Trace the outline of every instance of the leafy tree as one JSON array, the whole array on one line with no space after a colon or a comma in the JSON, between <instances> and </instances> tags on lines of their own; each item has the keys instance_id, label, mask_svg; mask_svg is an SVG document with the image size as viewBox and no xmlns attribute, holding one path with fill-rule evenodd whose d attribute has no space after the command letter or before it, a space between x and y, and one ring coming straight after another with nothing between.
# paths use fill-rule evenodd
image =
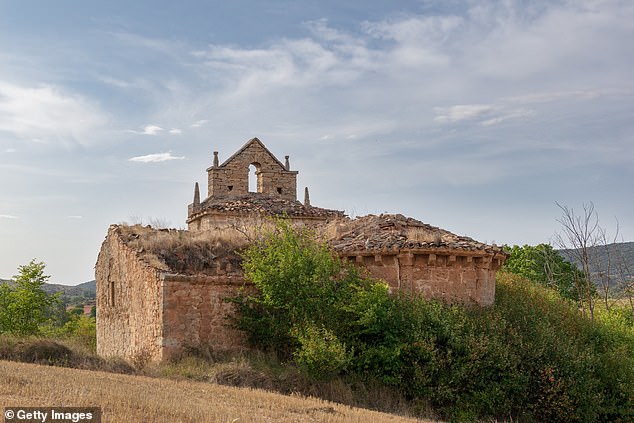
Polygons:
<instances>
[{"instance_id":1,"label":"leafy tree","mask_svg":"<svg viewBox=\"0 0 634 423\"><path fill-rule=\"evenodd\" d=\"M18 335L30 335L39 333L41 325L47 321L54 308L59 302L59 295L49 295L41 288L51 276L44 275L45 263L31 260L30 264L19 266L19 274L14 277L11 282L0 286L0 333L6 332Z\"/></svg>"},{"instance_id":2,"label":"leafy tree","mask_svg":"<svg viewBox=\"0 0 634 423\"><path fill-rule=\"evenodd\" d=\"M535 246L526 245L522 246L505 247L506 251L510 253L510 257L506 261L504 265L503 270L523 277L539 284L556 290L564 298L570 299L578 302L582 300L579 296L578 284L585 279L582 274L575 265L566 261L550 244L539 244Z\"/></svg>"},{"instance_id":3,"label":"leafy tree","mask_svg":"<svg viewBox=\"0 0 634 423\"><path fill-rule=\"evenodd\" d=\"M324 242L319 242L311 229L294 229L288 221L280 220L274 229L267 231L243 253L243 267L246 278L255 285L256 292L244 291L241 296L233 299L240 311L235 325L246 332L251 343L262 348L272 349L287 357L294 357L298 364L312 374L332 375L344 369L350 361L351 347L347 342L351 337L352 326L366 311L352 305L375 285L384 286L383 290L387 296L387 289L383 283L362 278L354 267L343 266Z\"/></svg>"}]
</instances>

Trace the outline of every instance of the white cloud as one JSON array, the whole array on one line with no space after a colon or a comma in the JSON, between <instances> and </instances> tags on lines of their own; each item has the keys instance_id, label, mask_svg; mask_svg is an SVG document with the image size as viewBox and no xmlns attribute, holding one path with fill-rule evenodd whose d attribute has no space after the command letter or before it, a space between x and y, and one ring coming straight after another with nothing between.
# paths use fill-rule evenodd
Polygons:
<instances>
[{"instance_id":1,"label":"white cloud","mask_svg":"<svg viewBox=\"0 0 634 423\"><path fill-rule=\"evenodd\" d=\"M434 111L437 115L433 120L440 123L455 123L465 121L474 121L483 126L488 126L495 125L510 119L515 119L534 115L535 111L531 109L516 108L512 108L502 102L494 105L484 104L458 105L447 107L434 107Z\"/></svg>"},{"instance_id":2,"label":"white cloud","mask_svg":"<svg viewBox=\"0 0 634 423\"><path fill-rule=\"evenodd\" d=\"M461 33L465 21L461 16L414 16L396 20L381 21L372 23L366 22L363 27L371 37L394 42L388 56L392 62L400 66L411 67L444 66L449 64L451 60L450 55L452 51L451 42L456 35Z\"/></svg>"},{"instance_id":3,"label":"white cloud","mask_svg":"<svg viewBox=\"0 0 634 423\"><path fill-rule=\"evenodd\" d=\"M151 125L146 125L143 129L139 131L135 130L129 130L125 131L128 132L143 135L156 135L161 132L165 129L159 126L150 124Z\"/></svg>"},{"instance_id":4,"label":"white cloud","mask_svg":"<svg viewBox=\"0 0 634 423\"><path fill-rule=\"evenodd\" d=\"M411 16L394 20L387 20L376 22L366 22L363 26L367 33L375 37L389 40L393 40L403 44L421 44L434 42L435 43L443 42L464 25L465 21L462 17L453 15L439 16L426 16L421 15L417 16Z\"/></svg>"},{"instance_id":5,"label":"white cloud","mask_svg":"<svg viewBox=\"0 0 634 423\"><path fill-rule=\"evenodd\" d=\"M183 49L183 47L180 43L166 40L151 38L128 32L112 32L111 35L123 43L123 45L135 47L139 47L146 50L152 51L167 56L177 57Z\"/></svg>"},{"instance_id":6,"label":"white cloud","mask_svg":"<svg viewBox=\"0 0 634 423\"><path fill-rule=\"evenodd\" d=\"M134 85L129 82L108 76L97 76L98 80L99 80L105 84L118 88L122 88L124 89L132 86Z\"/></svg>"},{"instance_id":7,"label":"white cloud","mask_svg":"<svg viewBox=\"0 0 634 423\"><path fill-rule=\"evenodd\" d=\"M587 58L624 48L625 42L615 43L603 28L607 22L590 25L593 43L598 48L591 54L572 42L563 42L560 38L569 38L567 19L577 22L587 19L592 22L595 11L568 2L524 4L493 1L465 2L461 8L446 7L447 13L428 8L421 14L402 14L348 28L329 24L325 19L306 22L307 36L269 40L247 47L234 44L216 44L191 53L188 65L202 84L195 89L182 89L176 102L170 97L163 118L186 105L198 116L209 116L212 112L228 131L239 132L247 116L249 129L269 128L268 132L277 135L318 139L326 133L341 139L359 132L345 132L347 126L370 127L378 121L393 132L411 131L421 135L443 124L469 123L482 127L517 125L529 121L536 125L549 112L540 105L551 96L570 101L585 101L611 84L615 92L622 91L623 79L610 80L587 63ZM622 63L615 68L630 69L628 55L617 54ZM530 54L530 63L518 70L515 61L524 61L523 54ZM532 46L534 36L540 48L512 49L513 45ZM605 9L617 8L614 2L606 2ZM622 33L624 19L615 18ZM567 106L566 113L575 114L577 109ZM610 14L601 13L601 19L611 20ZM559 21L562 29L560 34L554 31ZM194 129L207 122L192 123ZM371 137L377 132L365 131Z\"/></svg>"},{"instance_id":8,"label":"white cloud","mask_svg":"<svg viewBox=\"0 0 634 423\"><path fill-rule=\"evenodd\" d=\"M196 128L201 127L207 123L208 123L208 120L199 120L195 122L191 125L192 128Z\"/></svg>"},{"instance_id":9,"label":"white cloud","mask_svg":"<svg viewBox=\"0 0 634 423\"><path fill-rule=\"evenodd\" d=\"M17 152L17 150L13 148L9 148L5 150L5 153L13 153Z\"/></svg>"},{"instance_id":10,"label":"white cloud","mask_svg":"<svg viewBox=\"0 0 634 423\"><path fill-rule=\"evenodd\" d=\"M531 116L535 114L535 110L525 109L518 109L504 112L495 117L481 121L479 125L485 126L489 126L498 124L507 120L512 119L527 117Z\"/></svg>"},{"instance_id":11,"label":"white cloud","mask_svg":"<svg viewBox=\"0 0 634 423\"><path fill-rule=\"evenodd\" d=\"M486 7L472 7L472 41L464 45L465 54L473 65L472 72L501 80L526 81L534 79L546 82L550 76L567 76L570 83L580 76L626 72L625 64L632 61L621 58L629 52L623 40L630 39L634 34L631 22L634 17L634 8L632 2L614 1L586 1L538 3L528 7L522 2L488 3Z\"/></svg>"},{"instance_id":12,"label":"white cloud","mask_svg":"<svg viewBox=\"0 0 634 423\"><path fill-rule=\"evenodd\" d=\"M184 156L173 156L170 152L165 153L158 153L140 156L133 157L127 160L135 162L148 163L161 162L173 160L181 160L185 158Z\"/></svg>"},{"instance_id":13,"label":"white cloud","mask_svg":"<svg viewBox=\"0 0 634 423\"><path fill-rule=\"evenodd\" d=\"M435 107L434 110L437 115L434 119L435 121L443 123L459 122L459 121L476 119L477 118L488 115L494 112L495 107L491 105L481 104L473 104L469 105L456 105L448 107Z\"/></svg>"},{"instance_id":14,"label":"white cloud","mask_svg":"<svg viewBox=\"0 0 634 423\"><path fill-rule=\"evenodd\" d=\"M172 134L176 135L181 134L182 134L182 130L178 128L173 128L169 130L169 133Z\"/></svg>"},{"instance_id":15,"label":"white cloud","mask_svg":"<svg viewBox=\"0 0 634 423\"><path fill-rule=\"evenodd\" d=\"M5 214L0 214L0 219L17 219L17 216Z\"/></svg>"},{"instance_id":16,"label":"white cloud","mask_svg":"<svg viewBox=\"0 0 634 423\"><path fill-rule=\"evenodd\" d=\"M221 45L211 45L206 52L196 52L196 56L202 59L208 70L225 82L228 97L245 99L260 94L265 94L275 90L288 88L299 89L326 86L339 86L351 83L366 71L380 66L382 54L365 46L365 40L327 27L325 21L306 23L308 27L317 38L282 39L266 48L256 48L252 49Z\"/></svg>"},{"instance_id":17,"label":"white cloud","mask_svg":"<svg viewBox=\"0 0 634 423\"><path fill-rule=\"evenodd\" d=\"M48 85L22 86L0 80L0 131L9 133L20 139L60 143L64 145L79 144L89 144L94 141L96 131L104 127L107 122L105 114L95 105L88 100L78 95L65 92L56 86Z\"/></svg>"},{"instance_id":18,"label":"white cloud","mask_svg":"<svg viewBox=\"0 0 634 423\"><path fill-rule=\"evenodd\" d=\"M164 129L158 126L154 125L147 125L144 129L142 133L142 134L149 135L155 135L164 130Z\"/></svg>"},{"instance_id":19,"label":"white cloud","mask_svg":"<svg viewBox=\"0 0 634 423\"><path fill-rule=\"evenodd\" d=\"M79 215L70 215L68 216L67 217L67 218L72 219L83 219L83 216Z\"/></svg>"},{"instance_id":20,"label":"white cloud","mask_svg":"<svg viewBox=\"0 0 634 423\"><path fill-rule=\"evenodd\" d=\"M634 95L634 87L624 87L619 90L607 89L591 90L556 91L533 93L507 98L503 100L510 103L528 104L545 103L572 99L589 100L594 99L600 96L605 96Z\"/></svg>"}]
</instances>

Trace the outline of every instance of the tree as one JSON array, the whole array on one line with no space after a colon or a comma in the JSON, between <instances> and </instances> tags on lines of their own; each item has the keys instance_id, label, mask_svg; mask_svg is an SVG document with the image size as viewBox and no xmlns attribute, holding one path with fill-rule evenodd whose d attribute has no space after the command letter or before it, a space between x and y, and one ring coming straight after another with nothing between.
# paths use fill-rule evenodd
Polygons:
<instances>
[{"instance_id":1,"label":"tree","mask_svg":"<svg viewBox=\"0 0 634 423\"><path fill-rule=\"evenodd\" d=\"M594 321L595 298L596 292L594 281L597 281L602 289L602 297L606 309L610 308L609 298L610 290L613 285L613 259L605 228L600 225L598 215L592 202L582 205L582 212L577 214L572 208L556 203L562 212L561 217L557 220L560 224L562 229L561 233L556 234L556 243L563 249L567 249L572 259L580 267L581 277L576 280L576 288L579 296L587 305L590 316ZM618 221L616 233L618 237Z\"/></svg>"},{"instance_id":2,"label":"tree","mask_svg":"<svg viewBox=\"0 0 634 423\"><path fill-rule=\"evenodd\" d=\"M275 227L264 228L258 239L244 251L242 264L246 279L254 284L256 292L247 291L233 300L239 311L236 326L247 333L250 342L257 347L271 349L287 357L293 357L299 365L313 375L329 376L343 370L350 361L352 350L346 340L350 334L350 325L358 319L351 304L375 285L385 286L383 283L362 278L354 267L343 265L324 242L320 242L312 230L294 228L288 221L280 220ZM386 297L388 292L386 285L383 290Z\"/></svg>"},{"instance_id":3,"label":"tree","mask_svg":"<svg viewBox=\"0 0 634 423\"><path fill-rule=\"evenodd\" d=\"M45 264L34 260L27 264L18 267L19 273L7 284L0 285L0 333L6 332L21 336L39 333L41 325L47 321L52 309L59 303L59 295L49 295L41 288L51 276L44 275Z\"/></svg>"},{"instance_id":4,"label":"tree","mask_svg":"<svg viewBox=\"0 0 634 423\"><path fill-rule=\"evenodd\" d=\"M522 276L534 282L555 290L564 298L570 299L579 302L582 300L579 296L576 287L576 281L583 276L575 265L567 261L549 244L539 244L535 246L524 245L523 247L515 245L512 247L505 247L505 250L510 253L510 257L506 261L502 270Z\"/></svg>"}]
</instances>

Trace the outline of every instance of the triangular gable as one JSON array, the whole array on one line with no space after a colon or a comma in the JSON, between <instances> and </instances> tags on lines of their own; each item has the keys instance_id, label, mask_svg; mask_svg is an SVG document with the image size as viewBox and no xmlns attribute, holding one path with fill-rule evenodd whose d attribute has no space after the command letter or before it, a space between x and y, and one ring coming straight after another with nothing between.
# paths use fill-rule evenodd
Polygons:
<instances>
[{"instance_id":1,"label":"triangular gable","mask_svg":"<svg viewBox=\"0 0 634 423\"><path fill-rule=\"evenodd\" d=\"M285 165L280 162L267 148L257 137L248 141L237 151L220 165L219 167L224 167L246 150L246 149L253 144L256 144L262 149L284 170L286 170Z\"/></svg>"}]
</instances>

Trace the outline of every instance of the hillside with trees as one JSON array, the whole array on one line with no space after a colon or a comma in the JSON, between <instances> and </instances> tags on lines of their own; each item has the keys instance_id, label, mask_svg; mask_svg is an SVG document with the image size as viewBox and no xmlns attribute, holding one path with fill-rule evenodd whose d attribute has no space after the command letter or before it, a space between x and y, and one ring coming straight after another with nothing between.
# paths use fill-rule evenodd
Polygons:
<instances>
[{"instance_id":1,"label":"hillside with trees","mask_svg":"<svg viewBox=\"0 0 634 423\"><path fill-rule=\"evenodd\" d=\"M92 280L78 285L71 286L56 284L43 284L42 289L48 294L55 294L59 293L60 299L64 304L69 305L78 306L95 302L96 290L96 281Z\"/></svg>"},{"instance_id":2,"label":"hillside with trees","mask_svg":"<svg viewBox=\"0 0 634 423\"><path fill-rule=\"evenodd\" d=\"M610 280L611 284L616 285L624 280L634 281L634 242L624 242L620 243L612 243L605 245L599 245L588 247L588 253L590 257L590 267L591 271L594 276L593 281L599 285L604 273L609 272ZM558 250L563 258L581 268L582 264L579 260L575 250L569 249Z\"/></svg>"}]
</instances>

